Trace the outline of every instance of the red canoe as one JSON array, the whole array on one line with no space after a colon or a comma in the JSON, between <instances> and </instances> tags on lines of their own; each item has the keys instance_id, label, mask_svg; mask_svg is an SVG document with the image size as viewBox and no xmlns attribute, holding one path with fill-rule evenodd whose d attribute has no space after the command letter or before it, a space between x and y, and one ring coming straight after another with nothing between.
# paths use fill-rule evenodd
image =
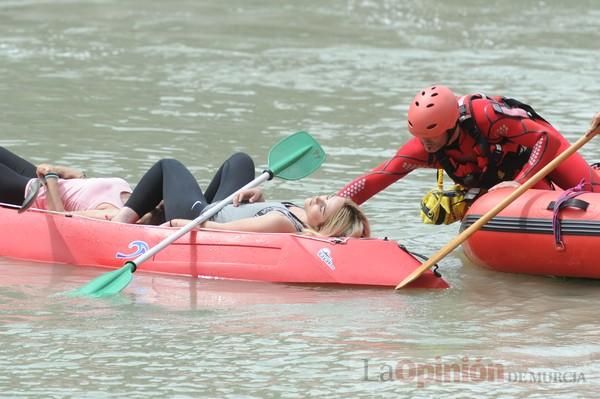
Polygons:
<instances>
[{"instance_id":1,"label":"red canoe","mask_svg":"<svg viewBox=\"0 0 600 399\"><path fill-rule=\"evenodd\" d=\"M476 263L497 271L516 273L536 274L571 277L600 278L600 262L598 256L598 249L600 245L600 193L585 193L578 196L558 213L559 224L553 230L553 210L549 210L562 193L562 191L532 190L526 192L469 238L463 245L466 255ZM512 192L512 189L501 189L485 194L472 205L462 223L461 229L465 229ZM559 231L561 236L557 239L554 234Z\"/></svg>"},{"instance_id":2,"label":"red canoe","mask_svg":"<svg viewBox=\"0 0 600 399\"><path fill-rule=\"evenodd\" d=\"M325 239L289 234L269 234L203 230L190 232L140 266L138 271L190 276L289 283L362 285L373 286L394 286L420 265L420 261L392 241L376 239ZM32 261L112 268L121 267L125 261L135 258L173 232L173 228L120 224L106 221L53 213L32 209L20 214L13 208L0 206L0 218L2 225L0 236L0 256ZM410 285L416 288L447 288L448 284L430 271Z\"/></svg>"}]
</instances>

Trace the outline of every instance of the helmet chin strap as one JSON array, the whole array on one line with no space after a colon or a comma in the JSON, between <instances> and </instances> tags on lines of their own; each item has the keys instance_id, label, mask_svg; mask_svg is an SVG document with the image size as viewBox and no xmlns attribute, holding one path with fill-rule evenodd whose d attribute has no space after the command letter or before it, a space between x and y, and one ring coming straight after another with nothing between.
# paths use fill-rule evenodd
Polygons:
<instances>
[{"instance_id":1,"label":"helmet chin strap","mask_svg":"<svg viewBox=\"0 0 600 399\"><path fill-rule=\"evenodd\" d=\"M446 141L443 147L445 147L449 145L450 144L450 140L453 133L451 133L447 131L446 134Z\"/></svg>"},{"instance_id":2,"label":"helmet chin strap","mask_svg":"<svg viewBox=\"0 0 600 399\"><path fill-rule=\"evenodd\" d=\"M450 144L451 144L452 138L457 132L458 124L458 122L457 122L453 129L446 131L447 136L446 142L444 145L444 147ZM459 135L455 136L458 137L458 136Z\"/></svg>"}]
</instances>

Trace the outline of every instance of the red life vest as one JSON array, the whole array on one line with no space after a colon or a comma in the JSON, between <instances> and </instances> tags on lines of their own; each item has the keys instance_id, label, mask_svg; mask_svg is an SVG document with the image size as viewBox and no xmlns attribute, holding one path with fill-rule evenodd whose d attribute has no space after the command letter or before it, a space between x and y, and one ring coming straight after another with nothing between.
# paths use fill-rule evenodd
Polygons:
<instances>
[{"instance_id":1,"label":"red life vest","mask_svg":"<svg viewBox=\"0 0 600 399\"><path fill-rule=\"evenodd\" d=\"M487 189L503 181L513 180L529 159L531 150L507 139L502 138L491 141L489 137L490 131L482 132L472 114L472 101L478 99L486 99L494 111L490 126L499 119L507 117L519 118L542 119L530 106L510 98L500 97L490 97L480 94L474 94L462 97L458 100L460 114L458 124L461 130L468 134L473 143L463 140L462 146L455 145L445 146L433 155L442 166L448 175L457 183L469 188L482 188ZM452 151L469 152L475 154L475 160L459 162L451 156Z\"/></svg>"}]
</instances>

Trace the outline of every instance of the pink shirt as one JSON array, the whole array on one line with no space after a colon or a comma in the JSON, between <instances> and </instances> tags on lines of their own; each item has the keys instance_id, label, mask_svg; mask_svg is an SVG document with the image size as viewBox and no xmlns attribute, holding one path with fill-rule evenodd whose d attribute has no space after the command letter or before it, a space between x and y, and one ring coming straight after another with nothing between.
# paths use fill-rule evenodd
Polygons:
<instances>
[{"instance_id":1,"label":"pink shirt","mask_svg":"<svg viewBox=\"0 0 600 399\"><path fill-rule=\"evenodd\" d=\"M121 197L121 193L131 193L132 189L126 181L120 178L86 178L84 179L59 179L58 181L60 196L62 200L65 211L75 211L92 210L97 209L100 204L107 203L121 209L124 205ZM32 206L39 209L47 209L47 200L46 189L43 185L39 191L37 197ZM33 179L28 183L25 192L27 193L31 186Z\"/></svg>"}]
</instances>

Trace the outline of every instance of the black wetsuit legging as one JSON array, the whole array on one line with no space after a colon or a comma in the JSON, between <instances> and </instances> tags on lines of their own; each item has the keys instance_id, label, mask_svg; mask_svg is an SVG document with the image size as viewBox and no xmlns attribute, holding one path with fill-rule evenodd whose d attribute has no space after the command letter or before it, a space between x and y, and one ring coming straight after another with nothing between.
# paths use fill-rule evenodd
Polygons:
<instances>
[{"instance_id":1,"label":"black wetsuit legging","mask_svg":"<svg viewBox=\"0 0 600 399\"><path fill-rule=\"evenodd\" d=\"M29 162L23 159L4 148L0 146L0 202L19 205L23 202L25 189L29 180L36 177L36 166Z\"/></svg>"},{"instance_id":2,"label":"black wetsuit legging","mask_svg":"<svg viewBox=\"0 0 600 399\"><path fill-rule=\"evenodd\" d=\"M185 219L195 219L205 207L211 203L221 201L254 179L255 174L253 160L245 153L235 153L223 163L213 178L205 192L203 193L195 178L187 168L177 160L171 159L163 159L154 164L144 175L136 187L125 205L141 216L155 209L162 199L164 201L165 220L180 218Z\"/></svg>"}]
</instances>

